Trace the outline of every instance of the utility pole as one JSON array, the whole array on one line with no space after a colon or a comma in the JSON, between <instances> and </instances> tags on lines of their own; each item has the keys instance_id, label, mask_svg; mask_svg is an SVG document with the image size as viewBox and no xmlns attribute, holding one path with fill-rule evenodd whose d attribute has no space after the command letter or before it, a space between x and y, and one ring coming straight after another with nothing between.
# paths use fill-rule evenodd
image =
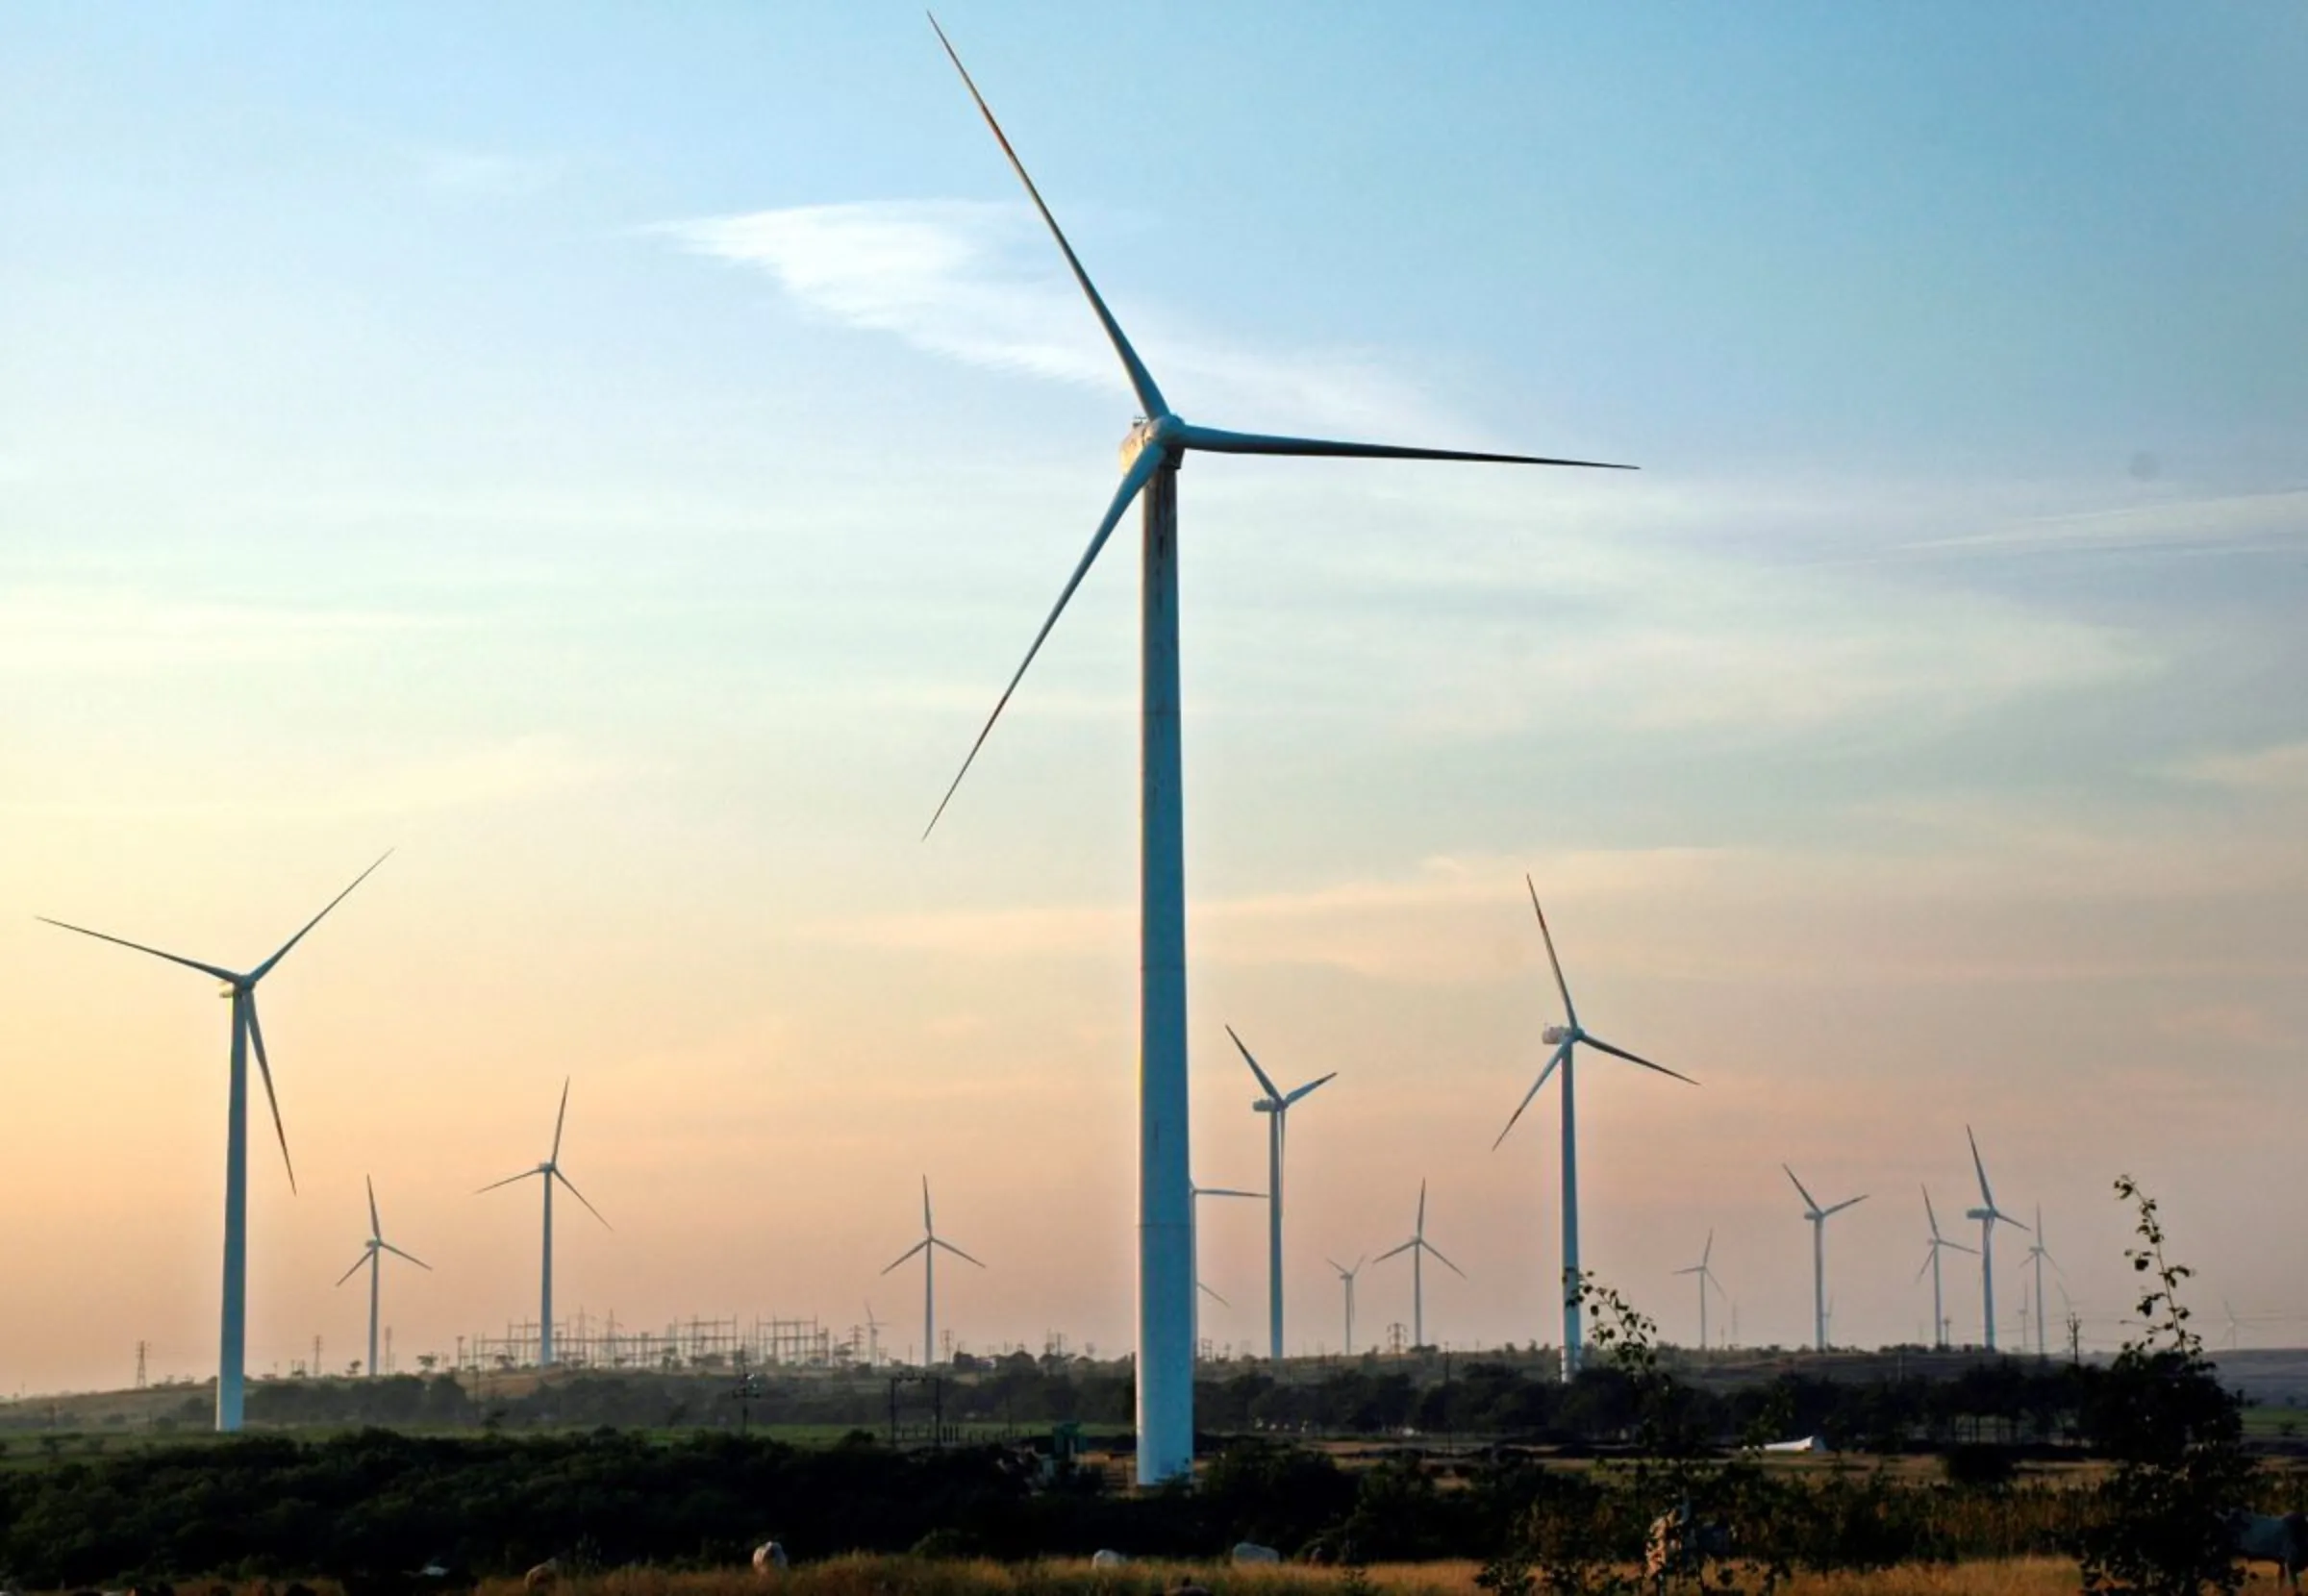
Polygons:
<instances>
[{"instance_id":1,"label":"utility pole","mask_svg":"<svg viewBox=\"0 0 2308 1596\"><path fill-rule=\"evenodd\" d=\"M135 1388L140 1390L147 1388L147 1342L140 1338L136 1344L136 1360Z\"/></svg>"}]
</instances>

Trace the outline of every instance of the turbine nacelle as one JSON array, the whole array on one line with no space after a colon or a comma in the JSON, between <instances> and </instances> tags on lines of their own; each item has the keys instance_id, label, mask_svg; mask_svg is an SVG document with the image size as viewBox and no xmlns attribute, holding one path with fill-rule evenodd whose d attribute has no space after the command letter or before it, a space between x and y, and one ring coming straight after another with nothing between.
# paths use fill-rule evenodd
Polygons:
<instances>
[{"instance_id":1,"label":"turbine nacelle","mask_svg":"<svg viewBox=\"0 0 2308 1596\"><path fill-rule=\"evenodd\" d=\"M1543 1042L1548 1045L1557 1045L1579 1035L1569 1027L1551 1024L1543 1029L1541 1035Z\"/></svg>"},{"instance_id":2,"label":"turbine nacelle","mask_svg":"<svg viewBox=\"0 0 2308 1596\"><path fill-rule=\"evenodd\" d=\"M1174 456L1183 455L1182 438L1184 424L1176 415L1167 413L1157 416L1137 418L1118 450L1120 466L1125 472L1134 465L1148 448L1160 449Z\"/></svg>"}]
</instances>

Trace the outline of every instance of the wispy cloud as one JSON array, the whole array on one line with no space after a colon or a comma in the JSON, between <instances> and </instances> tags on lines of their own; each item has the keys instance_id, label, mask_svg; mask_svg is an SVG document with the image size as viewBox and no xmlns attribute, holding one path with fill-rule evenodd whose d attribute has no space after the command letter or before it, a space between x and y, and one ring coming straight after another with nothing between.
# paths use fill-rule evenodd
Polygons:
<instances>
[{"instance_id":1,"label":"wispy cloud","mask_svg":"<svg viewBox=\"0 0 2308 1596\"><path fill-rule=\"evenodd\" d=\"M1032 212L1022 205L947 200L868 202L792 208L668 224L659 230L696 253L765 271L803 310L835 322L894 336L922 350L966 362L1093 387L1129 398L1122 371ZM1215 337L1167 311L1100 284L1135 345L1173 400L1224 422L1260 427L1319 425L1368 434L1468 436L1465 418L1450 418L1364 350L1277 351Z\"/></svg>"},{"instance_id":2,"label":"wispy cloud","mask_svg":"<svg viewBox=\"0 0 2308 1596\"><path fill-rule=\"evenodd\" d=\"M2151 501L2068 513L2019 518L1981 531L1908 543L1898 552L1916 556L1956 556L1997 553L2078 553L2294 547L2308 540L2308 488L2283 491L2204 498L2161 495Z\"/></svg>"}]
</instances>

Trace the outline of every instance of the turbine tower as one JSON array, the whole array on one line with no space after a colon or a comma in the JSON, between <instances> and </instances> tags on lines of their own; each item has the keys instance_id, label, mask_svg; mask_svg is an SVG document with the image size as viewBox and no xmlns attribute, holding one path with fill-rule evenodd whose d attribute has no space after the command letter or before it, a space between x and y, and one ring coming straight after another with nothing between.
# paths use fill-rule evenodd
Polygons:
<instances>
[{"instance_id":1,"label":"turbine tower","mask_svg":"<svg viewBox=\"0 0 2308 1596\"><path fill-rule=\"evenodd\" d=\"M389 849L267 959L246 972L238 972L41 915L45 923L147 954L201 972L220 981L231 1003L220 1334L215 1426L218 1432L235 1432L241 1428L244 1397L247 1222L247 1059L253 1049L267 1098L292 1192L295 1182L255 1002L257 985L307 934L389 856Z\"/></svg>"},{"instance_id":2,"label":"turbine tower","mask_svg":"<svg viewBox=\"0 0 2308 1596\"><path fill-rule=\"evenodd\" d=\"M2035 1209L2036 1225L2032 1240L2024 1259L2033 1264L2037 1352L2040 1359L2047 1358L2046 1318L2044 1286L2044 1266L2046 1261L2051 1262L2055 1270L2060 1269L2057 1261L2049 1252L2045 1236L2040 1203Z\"/></svg>"},{"instance_id":3,"label":"turbine tower","mask_svg":"<svg viewBox=\"0 0 2308 1596\"><path fill-rule=\"evenodd\" d=\"M1198 1359L1201 1343L1199 1333L1199 1294L1207 1294L1219 1302L1221 1307L1230 1307L1226 1300L1214 1290L1200 1283L1198 1242L1198 1216L1200 1200L1207 1197L1264 1200L1267 1194L1232 1188L1206 1188L1192 1185L1191 1216L1193 1221L1191 1249L1198 1290L1193 1330L1193 1343Z\"/></svg>"},{"instance_id":4,"label":"turbine tower","mask_svg":"<svg viewBox=\"0 0 2308 1596\"><path fill-rule=\"evenodd\" d=\"M553 1197L556 1181L563 1185L607 1229L610 1224L564 1173L558 1161L563 1136L570 1082L565 1077L549 1158L535 1167L483 1186L476 1194L532 1178L539 1178L542 1190L542 1223L539 1334L539 1368L551 1367L555 1360L553 1316Z\"/></svg>"},{"instance_id":5,"label":"turbine tower","mask_svg":"<svg viewBox=\"0 0 2308 1596\"><path fill-rule=\"evenodd\" d=\"M882 1323L875 1318L869 1300L865 1303L866 1312L866 1327L867 1334L867 1350L866 1360L868 1368L877 1367L880 1363L878 1337Z\"/></svg>"},{"instance_id":6,"label":"turbine tower","mask_svg":"<svg viewBox=\"0 0 2308 1596\"><path fill-rule=\"evenodd\" d=\"M431 1266L383 1238L372 1180L365 1177L372 1232L361 1256L337 1284L339 1287L364 1265L370 1270L369 1292L368 1342L366 1369L370 1379L379 1373L380 1284L381 1254L389 1253L429 1271Z\"/></svg>"},{"instance_id":7,"label":"turbine tower","mask_svg":"<svg viewBox=\"0 0 2308 1596\"><path fill-rule=\"evenodd\" d=\"M1944 1237L1936 1222L1936 1215L1926 1186L1923 1193L1930 1232L1926 1259L1917 1277L1919 1281L1926 1268L1931 1274L1934 1289L1933 1339L1935 1350L1945 1350L1947 1345L1943 1301L1941 1254L1944 1249L1974 1255L1977 1250Z\"/></svg>"},{"instance_id":8,"label":"turbine tower","mask_svg":"<svg viewBox=\"0 0 2308 1596\"><path fill-rule=\"evenodd\" d=\"M923 1256L925 1278L923 1368L933 1367L937 1361L935 1334L935 1258L938 1250L942 1249L981 1268L987 1267L980 1260L935 1234L930 1194L925 1174L922 1178L923 1237L883 1269L882 1274L886 1276L917 1254Z\"/></svg>"},{"instance_id":9,"label":"turbine tower","mask_svg":"<svg viewBox=\"0 0 2308 1596\"><path fill-rule=\"evenodd\" d=\"M1335 1259L1327 1259L1342 1281L1344 1301L1344 1357L1351 1359L1355 1354L1354 1326L1356 1279L1367 1259L1358 1258L1358 1263L1351 1269L1337 1263Z\"/></svg>"},{"instance_id":10,"label":"turbine tower","mask_svg":"<svg viewBox=\"0 0 2308 1596\"><path fill-rule=\"evenodd\" d=\"M1581 1044L1694 1085L1691 1078L1613 1045L1586 1031L1580 1024L1533 885L1525 876L1568 1023L1543 1029L1541 1039L1556 1049L1493 1144L1495 1151L1551 1076L1561 1069L1562 1276L1564 1345L1563 1377L1567 1383L1576 1376L1583 1355L1583 1346L1574 1087L1575 1049Z\"/></svg>"},{"instance_id":11,"label":"turbine tower","mask_svg":"<svg viewBox=\"0 0 2308 1596\"><path fill-rule=\"evenodd\" d=\"M2009 1224L2025 1233L2026 1227L1995 1208L1975 1137L1968 1125L1967 1132L1980 1190L1981 1206L1966 1211L1966 1217L1979 1222L1981 1227L1981 1245L1979 1251L1982 1268L1984 1345L1990 1352L1996 1349L1994 1297L1993 1250L1994 1227L1999 1222Z\"/></svg>"},{"instance_id":12,"label":"turbine tower","mask_svg":"<svg viewBox=\"0 0 2308 1596\"><path fill-rule=\"evenodd\" d=\"M1430 1254L1463 1279L1467 1278L1464 1271L1425 1240L1423 1234L1427 1183L1421 1179L1415 1229L1411 1238L1379 1255L1371 1261L1380 1261L1407 1252L1413 1259L1414 1285L1414 1309L1413 1347L1424 1347L1422 1309L1422 1257Z\"/></svg>"},{"instance_id":13,"label":"turbine tower","mask_svg":"<svg viewBox=\"0 0 2308 1596\"><path fill-rule=\"evenodd\" d=\"M1703 1248L1701 1259L1694 1265L1673 1271L1677 1276L1697 1276L1699 1306L1699 1352L1704 1353L1708 1348L1708 1291L1711 1286L1717 1293L1726 1295L1714 1276L1710 1266L1713 1234L1710 1229Z\"/></svg>"},{"instance_id":14,"label":"turbine tower","mask_svg":"<svg viewBox=\"0 0 2308 1596\"><path fill-rule=\"evenodd\" d=\"M1236 433L1191 424L1175 413L1098 293L941 30L939 38L1049 232L1118 359L1141 411L1122 448L1123 478L1084 551L938 808L941 814L1061 612L1134 501L1142 501L1141 825L1140 1142L1136 1475L1150 1485L1192 1471L1194 1283L1192 1269L1182 769L1179 676L1178 471L1188 452L1506 462L1583 466L1602 463Z\"/></svg>"},{"instance_id":15,"label":"turbine tower","mask_svg":"<svg viewBox=\"0 0 2308 1596\"><path fill-rule=\"evenodd\" d=\"M1269 1115L1269 1270L1270 1359L1279 1363L1285 1356L1283 1247L1283 1178L1287 1137L1287 1116L1291 1108L1335 1077L1335 1071L1285 1093L1276 1085L1229 1025L1227 1032L1267 1095L1251 1104L1255 1112Z\"/></svg>"},{"instance_id":16,"label":"turbine tower","mask_svg":"<svg viewBox=\"0 0 2308 1596\"><path fill-rule=\"evenodd\" d=\"M1782 1164L1805 1204L1805 1218L1811 1223L1814 1233L1815 1297L1815 1337L1817 1350L1823 1353L1828 1350L1830 1309L1824 1287L1824 1227L1828 1218L1866 1200L1866 1193L1825 1208L1818 1204L1790 1167Z\"/></svg>"}]
</instances>

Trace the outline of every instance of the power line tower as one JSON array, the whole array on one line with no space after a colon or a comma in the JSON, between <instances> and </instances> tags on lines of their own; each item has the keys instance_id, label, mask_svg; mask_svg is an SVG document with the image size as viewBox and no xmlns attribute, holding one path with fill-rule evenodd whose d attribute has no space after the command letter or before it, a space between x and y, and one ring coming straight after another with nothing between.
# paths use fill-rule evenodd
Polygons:
<instances>
[{"instance_id":1,"label":"power line tower","mask_svg":"<svg viewBox=\"0 0 2308 1596\"><path fill-rule=\"evenodd\" d=\"M147 1373L147 1342L140 1338L136 1344L135 1388L139 1390L146 1389L148 1385Z\"/></svg>"}]
</instances>

